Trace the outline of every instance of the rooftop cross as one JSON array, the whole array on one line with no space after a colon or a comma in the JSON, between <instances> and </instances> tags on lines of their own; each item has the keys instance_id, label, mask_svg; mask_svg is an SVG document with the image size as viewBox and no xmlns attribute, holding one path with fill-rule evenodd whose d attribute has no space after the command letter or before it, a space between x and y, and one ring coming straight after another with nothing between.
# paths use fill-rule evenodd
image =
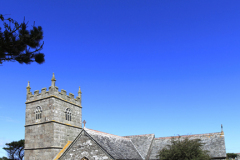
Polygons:
<instances>
[{"instance_id":1,"label":"rooftop cross","mask_svg":"<svg viewBox=\"0 0 240 160\"><path fill-rule=\"evenodd\" d=\"M84 119L83 124L84 122L84 126L85 128L86 121Z\"/></svg>"}]
</instances>

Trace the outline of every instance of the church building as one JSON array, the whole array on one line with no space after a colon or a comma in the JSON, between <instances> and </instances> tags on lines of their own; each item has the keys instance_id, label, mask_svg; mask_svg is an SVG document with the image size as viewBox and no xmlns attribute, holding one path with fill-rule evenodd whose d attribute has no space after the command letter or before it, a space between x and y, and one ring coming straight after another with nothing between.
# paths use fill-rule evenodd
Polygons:
<instances>
[{"instance_id":1,"label":"church building","mask_svg":"<svg viewBox=\"0 0 240 160\"><path fill-rule=\"evenodd\" d=\"M25 116L25 160L118 160L122 159L147 160L152 160L157 159L158 152L171 142L171 137L157 137L153 134L136 135L128 136L119 136L86 128L84 123L84 127L82 127L82 118L81 91L79 86L78 94L75 99L73 93L66 94L67 92L63 89L59 93L58 88L55 84L56 80L54 74L51 80L51 85L48 92L46 88L41 89L41 94L37 89L32 95L29 81L27 87L26 113ZM200 139L204 144L203 148L210 151L209 153L212 159L226 159L226 152L224 134L223 130L220 132L203 134L189 135L189 139ZM182 139L187 136L181 136Z\"/></svg>"}]
</instances>

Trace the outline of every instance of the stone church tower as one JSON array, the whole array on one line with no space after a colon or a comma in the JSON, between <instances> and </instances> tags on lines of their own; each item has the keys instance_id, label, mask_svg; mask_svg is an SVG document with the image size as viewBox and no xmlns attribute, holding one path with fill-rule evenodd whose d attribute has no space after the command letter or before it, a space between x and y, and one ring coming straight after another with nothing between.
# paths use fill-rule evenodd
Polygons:
<instances>
[{"instance_id":1,"label":"stone church tower","mask_svg":"<svg viewBox=\"0 0 240 160\"><path fill-rule=\"evenodd\" d=\"M66 94L66 91L62 89L60 93L55 85L56 80L54 74L53 75L51 85L48 92L45 87L41 90L41 94L37 89L33 95L30 91L30 85L28 81L27 92L25 123L25 153L24 160L52 160L63 148L69 141L73 141L82 129L82 117L81 94L80 86L79 88L78 95L75 100L73 93Z\"/></svg>"}]
</instances>

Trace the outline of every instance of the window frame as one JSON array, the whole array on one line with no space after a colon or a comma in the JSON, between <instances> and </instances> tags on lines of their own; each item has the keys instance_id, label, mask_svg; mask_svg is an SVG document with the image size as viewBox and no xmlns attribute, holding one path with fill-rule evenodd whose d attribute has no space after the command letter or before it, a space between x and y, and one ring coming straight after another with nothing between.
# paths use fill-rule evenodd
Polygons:
<instances>
[{"instance_id":1,"label":"window frame","mask_svg":"<svg viewBox=\"0 0 240 160\"><path fill-rule=\"evenodd\" d=\"M70 121L72 121L72 116L71 109L69 108L67 108L65 112L65 120Z\"/></svg>"},{"instance_id":2,"label":"window frame","mask_svg":"<svg viewBox=\"0 0 240 160\"><path fill-rule=\"evenodd\" d=\"M41 106L37 106L34 113L35 113L35 120L40 120L42 117L42 107Z\"/></svg>"}]
</instances>

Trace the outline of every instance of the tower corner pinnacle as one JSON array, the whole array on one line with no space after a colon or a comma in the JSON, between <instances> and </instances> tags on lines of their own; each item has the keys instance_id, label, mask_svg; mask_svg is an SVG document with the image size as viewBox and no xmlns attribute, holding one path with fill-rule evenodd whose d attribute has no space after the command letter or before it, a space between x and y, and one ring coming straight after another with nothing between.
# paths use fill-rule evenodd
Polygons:
<instances>
[{"instance_id":1,"label":"tower corner pinnacle","mask_svg":"<svg viewBox=\"0 0 240 160\"><path fill-rule=\"evenodd\" d=\"M52 81L51 86L54 87L55 87L55 83L56 81L54 73L53 74L51 81Z\"/></svg>"},{"instance_id":2,"label":"tower corner pinnacle","mask_svg":"<svg viewBox=\"0 0 240 160\"><path fill-rule=\"evenodd\" d=\"M30 83L28 80L28 84L26 88L27 89L27 93L30 93L30 88L31 90Z\"/></svg>"},{"instance_id":3,"label":"tower corner pinnacle","mask_svg":"<svg viewBox=\"0 0 240 160\"><path fill-rule=\"evenodd\" d=\"M81 97L82 92L81 91L80 86L79 85L78 97Z\"/></svg>"}]
</instances>

